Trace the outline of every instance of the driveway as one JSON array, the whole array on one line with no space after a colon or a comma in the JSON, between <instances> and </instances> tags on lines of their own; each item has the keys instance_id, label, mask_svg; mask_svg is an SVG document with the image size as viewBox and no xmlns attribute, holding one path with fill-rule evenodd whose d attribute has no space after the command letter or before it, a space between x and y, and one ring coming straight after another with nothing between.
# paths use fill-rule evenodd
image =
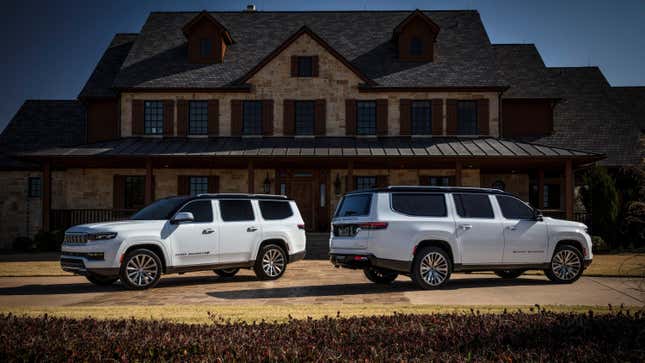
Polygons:
<instances>
[{"instance_id":1,"label":"driveway","mask_svg":"<svg viewBox=\"0 0 645 363\"><path fill-rule=\"evenodd\" d=\"M392 285L384 286L369 282L360 271L333 268L327 261L300 261L289 266L285 275L280 280L264 282L258 281L250 270L243 270L234 278L219 278L212 273L204 272L182 275L168 275L163 277L157 288L145 291L126 291L118 283L109 287L98 287L90 284L83 277L75 276L43 277L0 277L0 306L8 307L49 306L102 306L134 304L138 305L225 304L239 305L252 304L394 304L471 305L608 305L645 306L645 280L636 278L615 278L583 277L573 285L557 285L549 283L544 276L526 275L514 280L503 280L491 274L454 274L452 279L444 289L435 291L419 291L407 277L400 277Z\"/></svg>"}]
</instances>

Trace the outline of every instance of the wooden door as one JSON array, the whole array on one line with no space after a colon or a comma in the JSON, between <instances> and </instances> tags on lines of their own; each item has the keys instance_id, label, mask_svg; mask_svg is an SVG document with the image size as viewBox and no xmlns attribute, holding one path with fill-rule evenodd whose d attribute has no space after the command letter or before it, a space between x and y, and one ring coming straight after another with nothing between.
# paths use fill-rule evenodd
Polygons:
<instances>
[{"instance_id":1,"label":"wooden door","mask_svg":"<svg viewBox=\"0 0 645 363\"><path fill-rule=\"evenodd\" d=\"M288 184L287 188L289 197L295 199L305 224L306 230L311 231L316 230L317 225L314 213L314 203L316 199L314 193L314 184L312 179L304 180L293 179Z\"/></svg>"}]
</instances>

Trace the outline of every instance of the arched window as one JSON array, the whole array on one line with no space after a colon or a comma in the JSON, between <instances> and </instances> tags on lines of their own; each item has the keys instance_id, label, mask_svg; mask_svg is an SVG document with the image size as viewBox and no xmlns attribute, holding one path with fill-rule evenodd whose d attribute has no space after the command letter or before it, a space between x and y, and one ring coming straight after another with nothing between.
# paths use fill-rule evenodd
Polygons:
<instances>
[{"instance_id":1,"label":"arched window","mask_svg":"<svg viewBox=\"0 0 645 363\"><path fill-rule=\"evenodd\" d=\"M420 38L416 37L414 37L410 40L410 44L409 51L411 56L419 56L423 55L423 43Z\"/></svg>"}]
</instances>

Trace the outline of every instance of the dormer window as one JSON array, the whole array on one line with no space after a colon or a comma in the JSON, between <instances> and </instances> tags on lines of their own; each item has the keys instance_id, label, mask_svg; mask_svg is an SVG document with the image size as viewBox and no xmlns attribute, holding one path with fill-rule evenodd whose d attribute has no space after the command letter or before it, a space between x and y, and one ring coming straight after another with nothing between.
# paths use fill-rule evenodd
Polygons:
<instances>
[{"instance_id":1,"label":"dormer window","mask_svg":"<svg viewBox=\"0 0 645 363\"><path fill-rule=\"evenodd\" d=\"M182 30L187 40L188 61L192 63L208 64L213 63L222 63L228 47L234 42L227 29L221 24L208 12L202 11L184 26Z\"/></svg>"},{"instance_id":2,"label":"dormer window","mask_svg":"<svg viewBox=\"0 0 645 363\"><path fill-rule=\"evenodd\" d=\"M398 46L398 58L403 61L424 62L429 62L433 61L434 55L434 44L440 29L423 11L415 10L398 25L394 30L392 39Z\"/></svg>"},{"instance_id":3,"label":"dormer window","mask_svg":"<svg viewBox=\"0 0 645 363\"><path fill-rule=\"evenodd\" d=\"M415 36L410 41L409 52L411 56L422 56L423 54L423 43L421 39Z\"/></svg>"},{"instance_id":4,"label":"dormer window","mask_svg":"<svg viewBox=\"0 0 645 363\"><path fill-rule=\"evenodd\" d=\"M212 56L212 44L211 39L206 38L202 38L201 40L200 38L200 56L205 58L211 56Z\"/></svg>"}]
</instances>

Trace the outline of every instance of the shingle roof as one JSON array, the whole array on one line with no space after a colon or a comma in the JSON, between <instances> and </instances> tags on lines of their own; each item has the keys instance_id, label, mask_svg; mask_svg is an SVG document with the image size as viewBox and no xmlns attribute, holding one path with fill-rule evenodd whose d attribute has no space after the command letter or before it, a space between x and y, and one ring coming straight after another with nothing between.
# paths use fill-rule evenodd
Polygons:
<instances>
[{"instance_id":1,"label":"shingle roof","mask_svg":"<svg viewBox=\"0 0 645 363\"><path fill-rule=\"evenodd\" d=\"M524 142L505 140L491 137L469 138L447 137L418 138L400 137L377 138L329 137L303 138L279 137L257 138L220 137L207 139L165 138L128 138L69 148L55 148L24 154L30 156L164 156L218 156L229 157L238 156L265 157L395 157L399 156L412 157L546 157L585 157L600 158L602 155L566 148L552 147Z\"/></svg>"},{"instance_id":2,"label":"shingle roof","mask_svg":"<svg viewBox=\"0 0 645 363\"><path fill-rule=\"evenodd\" d=\"M104 97L114 97L118 94L113 90L112 85L117 74L122 64L129 52L138 34L124 33L117 33L114 37L102 56L91 75L78 96L79 98Z\"/></svg>"},{"instance_id":3,"label":"shingle roof","mask_svg":"<svg viewBox=\"0 0 645 363\"><path fill-rule=\"evenodd\" d=\"M497 65L497 74L499 79L511 87L503 93L503 98L558 98L562 96L562 92L559 88L557 78L552 75L545 66L540 54L534 44L494 44L493 48L495 52Z\"/></svg>"},{"instance_id":4,"label":"shingle roof","mask_svg":"<svg viewBox=\"0 0 645 363\"><path fill-rule=\"evenodd\" d=\"M642 132L645 132L645 87L612 87L609 92L609 93L612 98L621 109L627 112L630 112L634 121L638 124Z\"/></svg>"},{"instance_id":5,"label":"shingle roof","mask_svg":"<svg viewBox=\"0 0 645 363\"><path fill-rule=\"evenodd\" d=\"M381 87L495 87L504 85L497 80L495 69L495 56L477 11L425 11L424 13L441 28L437 40L434 61L425 63L399 61L396 55L395 44L391 41L393 29L412 12L408 11L350 11L324 12L216 12L209 13L228 30L235 41L228 49L221 64L192 64L188 62L186 40L181 28L199 13L193 12L155 12L150 14L113 84L120 88L222 88L236 85L236 81L305 24Z\"/></svg>"}]
</instances>

